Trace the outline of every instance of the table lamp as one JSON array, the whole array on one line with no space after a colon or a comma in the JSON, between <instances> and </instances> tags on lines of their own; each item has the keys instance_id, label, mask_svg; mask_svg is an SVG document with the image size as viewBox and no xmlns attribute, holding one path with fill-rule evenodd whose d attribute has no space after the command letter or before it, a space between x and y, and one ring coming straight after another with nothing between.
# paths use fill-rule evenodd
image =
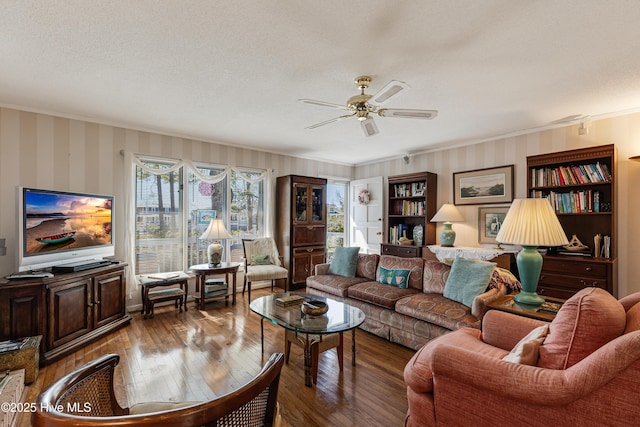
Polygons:
<instances>
[{"instance_id":1,"label":"table lamp","mask_svg":"<svg viewBox=\"0 0 640 427\"><path fill-rule=\"evenodd\" d=\"M464 221L463 217L456 207L452 204L444 204L433 217L430 222L443 222L444 229L441 231L440 236L441 246L446 247L453 247L456 235L455 231L452 228L451 222L457 222Z\"/></svg>"},{"instance_id":2,"label":"table lamp","mask_svg":"<svg viewBox=\"0 0 640 427\"><path fill-rule=\"evenodd\" d=\"M531 199L515 199L508 212L496 237L496 241L503 243L520 245L524 248L517 254L516 261L522 285L522 291L513 298L516 302L533 305L541 305L545 300L536 293L538 282L543 262L542 255L538 252L537 247L550 247L567 245L568 241L560 223L548 200L544 198L533 198Z\"/></svg>"},{"instance_id":3,"label":"table lamp","mask_svg":"<svg viewBox=\"0 0 640 427\"><path fill-rule=\"evenodd\" d=\"M233 238L226 229L221 218L216 218L211 220L211 221L204 233L198 238L202 240L213 240L213 243L210 244L207 249L207 255L209 267L220 267L224 248L220 243L219 240Z\"/></svg>"}]
</instances>

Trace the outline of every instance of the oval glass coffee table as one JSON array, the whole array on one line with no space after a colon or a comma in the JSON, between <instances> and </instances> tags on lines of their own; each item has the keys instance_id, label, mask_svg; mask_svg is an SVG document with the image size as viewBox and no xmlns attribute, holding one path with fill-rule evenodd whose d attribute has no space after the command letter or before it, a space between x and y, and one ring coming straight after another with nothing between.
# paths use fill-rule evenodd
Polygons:
<instances>
[{"instance_id":1,"label":"oval glass coffee table","mask_svg":"<svg viewBox=\"0 0 640 427\"><path fill-rule=\"evenodd\" d=\"M265 319L294 333L304 349L305 385L312 386L312 347L323 341L323 335L338 334L342 343L342 333L352 330L352 365L355 366L355 329L365 321L365 315L361 309L330 298L302 293L286 293L264 296L256 299L250 303L250 309L261 317L261 348L264 353L264 328L263 323ZM302 313L301 306L303 302L312 300L324 301L328 306L328 310L323 316L309 316ZM284 305L278 303L284 301Z\"/></svg>"}]
</instances>

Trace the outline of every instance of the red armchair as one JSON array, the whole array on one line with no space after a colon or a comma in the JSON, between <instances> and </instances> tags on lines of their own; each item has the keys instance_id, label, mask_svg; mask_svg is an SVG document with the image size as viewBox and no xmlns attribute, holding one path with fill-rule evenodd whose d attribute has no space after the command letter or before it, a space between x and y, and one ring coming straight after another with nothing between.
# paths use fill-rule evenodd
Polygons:
<instances>
[{"instance_id":1,"label":"red armchair","mask_svg":"<svg viewBox=\"0 0 640 427\"><path fill-rule=\"evenodd\" d=\"M565 303L548 329L548 333L538 350L539 357L533 366L502 360L526 335L543 322L493 310L488 312L483 319L482 330L461 329L432 340L416 353L406 366L404 376L407 385L408 409L405 426L512 426L517 425L538 426L561 425L598 426L621 426L636 425L640 419L637 391L640 387L640 292L619 301L601 289L589 288L581 291Z\"/></svg>"}]
</instances>

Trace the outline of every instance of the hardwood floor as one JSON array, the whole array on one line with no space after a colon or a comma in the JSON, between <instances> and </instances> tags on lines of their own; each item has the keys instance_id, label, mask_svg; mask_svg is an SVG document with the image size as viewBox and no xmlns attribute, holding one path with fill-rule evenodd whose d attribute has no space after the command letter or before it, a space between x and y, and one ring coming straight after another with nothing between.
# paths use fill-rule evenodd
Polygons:
<instances>
[{"instance_id":1,"label":"hardwood floor","mask_svg":"<svg viewBox=\"0 0 640 427\"><path fill-rule=\"evenodd\" d=\"M207 303L206 311L200 311L189 301L189 311L181 313L171 305L156 307L154 319L143 319L140 313L132 313L132 324L41 369L37 380L26 388L23 398L30 402L55 379L102 354L117 353L122 358L116 370L116 395L123 406L145 401L161 401L208 400L234 390L251 379L273 352L282 352L284 348L284 329L265 321L265 355L260 354L260 317L249 309L246 298L238 294L237 304L226 306L223 301ZM351 366L351 333L344 334L344 370L340 373L335 349L320 354L318 382L314 387L305 387L302 348L292 346L290 363L283 368L278 398L283 416L291 426L402 426L407 408L406 391L402 370L415 352L358 329L356 333L356 367ZM21 414L18 419L18 426L30 426L30 416ZM270 289L252 291L252 299L267 294Z\"/></svg>"}]
</instances>

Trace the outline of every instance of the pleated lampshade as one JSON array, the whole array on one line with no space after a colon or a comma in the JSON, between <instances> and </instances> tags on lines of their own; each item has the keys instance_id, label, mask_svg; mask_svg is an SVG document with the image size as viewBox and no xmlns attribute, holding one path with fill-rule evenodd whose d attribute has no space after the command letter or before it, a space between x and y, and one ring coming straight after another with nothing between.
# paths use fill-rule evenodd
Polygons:
<instances>
[{"instance_id":1,"label":"pleated lampshade","mask_svg":"<svg viewBox=\"0 0 640 427\"><path fill-rule=\"evenodd\" d=\"M548 200L544 198L529 198L527 199L515 199L512 204L504 220L496 237L497 242L508 244L516 244L525 246L548 247L567 245L569 243L560 223Z\"/></svg>"}]
</instances>

